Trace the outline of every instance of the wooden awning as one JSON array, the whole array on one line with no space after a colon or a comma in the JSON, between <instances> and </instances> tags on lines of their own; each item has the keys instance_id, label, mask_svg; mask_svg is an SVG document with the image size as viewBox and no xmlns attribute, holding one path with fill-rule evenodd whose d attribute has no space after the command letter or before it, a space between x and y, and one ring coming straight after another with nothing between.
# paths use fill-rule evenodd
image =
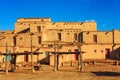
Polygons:
<instances>
[{"instance_id":1,"label":"wooden awning","mask_svg":"<svg viewBox=\"0 0 120 80\"><path fill-rule=\"evenodd\" d=\"M5 54L9 55L7 54L12 55L22 55L31 54L31 52L17 52L15 53L0 53L0 55L7 55ZM33 52L34 55L43 54L43 52Z\"/></svg>"},{"instance_id":2,"label":"wooden awning","mask_svg":"<svg viewBox=\"0 0 120 80\"><path fill-rule=\"evenodd\" d=\"M81 54L79 53L83 54L81 53L87 53L82 51L80 52L48 52L50 53L57 54L55 53L62 54Z\"/></svg>"}]
</instances>

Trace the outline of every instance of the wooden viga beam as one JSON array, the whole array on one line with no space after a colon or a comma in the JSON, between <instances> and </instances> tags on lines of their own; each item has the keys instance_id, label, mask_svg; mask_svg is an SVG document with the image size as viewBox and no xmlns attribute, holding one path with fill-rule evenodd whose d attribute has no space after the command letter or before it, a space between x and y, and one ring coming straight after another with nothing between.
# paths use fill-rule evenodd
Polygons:
<instances>
[{"instance_id":1,"label":"wooden viga beam","mask_svg":"<svg viewBox=\"0 0 120 80\"><path fill-rule=\"evenodd\" d=\"M31 54L31 52L18 52L14 53L0 53L0 55L22 55ZM33 52L34 55L41 54L43 54L43 52Z\"/></svg>"},{"instance_id":2,"label":"wooden viga beam","mask_svg":"<svg viewBox=\"0 0 120 80\"><path fill-rule=\"evenodd\" d=\"M80 52L49 52L55 54L57 53L60 54L80 54L81 53L82 54L87 52L82 51Z\"/></svg>"}]
</instances>

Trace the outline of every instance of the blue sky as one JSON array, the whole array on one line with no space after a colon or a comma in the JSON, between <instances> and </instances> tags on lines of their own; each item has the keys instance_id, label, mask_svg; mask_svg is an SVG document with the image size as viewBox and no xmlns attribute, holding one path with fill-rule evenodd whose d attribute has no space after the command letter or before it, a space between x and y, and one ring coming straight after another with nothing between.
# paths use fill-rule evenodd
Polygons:
<instances>
[{"instance_id":1,"label":"blue sky","mask_svg":"<svg viewBox=\"0 0 120 80\"><path fill-rule=\"evenodd\" d=\"M14 23L16 22L17 18L31 18L38 17L36 18L45 17L50 17L53 22L64 21L74 21L78 22L82 21L95 20L97 23L97 29L100 30L109 30L116 29L120 30L120 0L0 0L0 30L14 30Z\"/></svg>"}]
</instances>

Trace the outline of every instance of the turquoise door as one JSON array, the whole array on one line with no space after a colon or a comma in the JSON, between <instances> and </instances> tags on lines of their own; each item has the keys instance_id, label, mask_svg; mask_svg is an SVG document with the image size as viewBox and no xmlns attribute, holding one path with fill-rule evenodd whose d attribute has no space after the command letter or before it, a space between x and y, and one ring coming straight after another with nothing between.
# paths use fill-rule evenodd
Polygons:
<instances>
[{"instance_id":1,"label":"turquoise door","mask_svg":"<svg viewBox=\"0 0 120 80\"><path fill-rule=\"evenodd\" d=\"M8 55L7 56L7 61L10 61L10 51L8 50L6 51Z\"/></svg>"}]
</instances>

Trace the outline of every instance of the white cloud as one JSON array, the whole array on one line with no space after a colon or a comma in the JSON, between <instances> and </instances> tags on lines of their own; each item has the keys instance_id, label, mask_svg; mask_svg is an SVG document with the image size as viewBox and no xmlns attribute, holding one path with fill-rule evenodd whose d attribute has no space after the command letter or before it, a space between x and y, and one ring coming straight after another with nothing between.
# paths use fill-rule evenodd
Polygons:
<instances>
[{"instance_id":1,"label":"white cloud","mask_svg":"<svg viewBox=\"0 0 120 80\"><path fill-rule=\"evenodd\" d=\"M97 22L94 20L87 20L84 22Z\"/></svg>"}]
</instances>

